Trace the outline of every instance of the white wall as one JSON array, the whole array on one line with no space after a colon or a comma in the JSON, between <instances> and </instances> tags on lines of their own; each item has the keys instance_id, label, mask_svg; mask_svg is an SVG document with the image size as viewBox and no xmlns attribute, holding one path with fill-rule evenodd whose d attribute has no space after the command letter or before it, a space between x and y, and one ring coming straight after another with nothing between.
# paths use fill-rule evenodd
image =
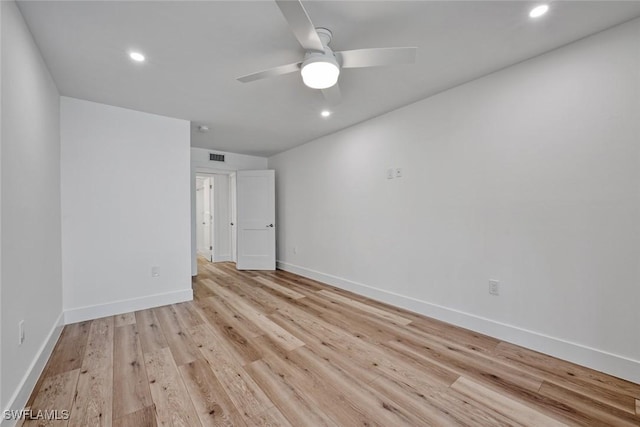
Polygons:
<instances>
[{"instance_id":1,"label":"white wall","mask_svg":"<svg viewBox=\"0 0 640 427\"><path fill-rule=\"evenodd\" d=\"M59 333L62 311L60 193L59 94L15 2L3 0L0 4L1 16L1 53L2 61L1 82L2 90L1 123L1 244L1 322L1 391L0 408L22 408L43 367ZM25 321L25 342L18 347L18 323L21 319Z\"/></svg>"},{"instance_id":2,"label":"white wall","mask_svg":"<svg viewBox=\"0 0 640 427\"><path fill-rule=\"evenodd\" d=\"M2 230L2 196L1 185L2 177L1 173L2 169L1 165L2 163L2 111L2 59L2 33L3 35L2 26L2 11L3 9L0 4L0 242L1 242ZM0 338L0 409L4 409L4 401L2 397L2 341ZM2 278L0 273L0 320L2 319ZM2 258L1 243L0 244L0 272L2 271Z\"/></svg>"},{"instance_id":3,"label":"white wall","mask_svg":"<svg viewBox=\"0 0 640 427\"><path fill-rule=\"evenodd\" d=\"M640 20L634 21L270 158L268 167L276 169L278 210L279 266L452 322L640 382L640 285ZM488 295L488 279L500 280L501 296ZM387 180L386 169L403 167L404 177Z\"/></svg>"},{"instance_id":4,"label":"white wall","mask_svg":"<svg viewBox=\"0 0 640 427\"><path fill-rule=\"evenodd\" d=\"M193 276L197 275L196 223L195 190L196 173L200 172L212 174L217 173L229 174L238 170L261 170L267 168L267 158L259 157L198 148L191 148L191 206L192 211L191 220L192 239L191 248L191 271ZM225 154L225 162L214 162L209 160L209 153ZM216 181L213 186L222 184ZM213 203L220 203L217 199ZM231 243L229 239L229 248Z\"/></svg>"},{"instance_id":5,"label":"white wall","mask_svg":"<svg viewBox=\"0 0 640 427\"><path fill-rule=\"evenodd\" d=\"M191 299L190 262L190 180L189 122L66 97L61 97L61 133L63 270L65 320L69 322ZM152 266L159 266L160 277L151 277Z\"/></svg>"}]
</instances>

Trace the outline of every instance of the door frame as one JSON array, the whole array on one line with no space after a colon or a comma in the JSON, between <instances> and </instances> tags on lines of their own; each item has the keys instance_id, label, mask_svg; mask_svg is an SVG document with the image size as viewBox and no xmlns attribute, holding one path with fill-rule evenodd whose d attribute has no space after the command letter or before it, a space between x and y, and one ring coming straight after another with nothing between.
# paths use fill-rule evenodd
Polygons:
<instances>
[{"instance_id":1,"label":"door frame","mask_svg":"<svg viewBox=\"0 0 640 427\"><path fill-rule=\"evenodd\" d=\"M191 253L191 264L192 276L197 276L198 272L197 256L197 252L196 207L196 178L198 175L203 176L227 175L228 177L232 174L236 174L237 170L221 169L210 167L199 166L191 168L191 178L190 182L191 190L191 244L192 248ZM230 235L231 235L233 231L228 221L227 225ZM212 223L212 231L215 236L215 227ZM229 201L228 206L230 212L231 201ZM212 240L214 247L214 260L215 258L215 245ZM216 216L214 212L214 221L216 221Z\"/></svg>"},{"instance_id":2,"label":"door frame","mask_svg":"<svg viewBox=\"0 0 640 427\"><path fill-rule=\"evenodd\" d=\"M237 262L237 195L236 191L237 179L237 172L232 172L229 176L230 215L231 229L231 253L233 262Z\"/></svg>"},{"instance_id":3,"label":"door frame","mask_svg":"<svg viewBox=\"0 0 640 427\"><path fill-rule=\"evenodd\" d=\"M205 178L209 184L209 188L204 187L203 190L208 192L208 197L209 205L206 207L202 206L203 210L208 211L210 216L209 221L209 234L208 238L209 242L209 248L207 251L209 261L213 262L214 229L214 213L213 208L214 202L213 198L214 194L213 183L213 176L205 174L197 173L196 178L198 177ZM200 249L200 248L196 247L197 255L205 256ZM196 216L196 233L200 219ZM196 187L196 198L198 197L197 193L198 189ZM196 212L196 215L200 215L200 212ZM197 208L197 200L196 202L196 210Z\"/></svg>"}]
</instances>

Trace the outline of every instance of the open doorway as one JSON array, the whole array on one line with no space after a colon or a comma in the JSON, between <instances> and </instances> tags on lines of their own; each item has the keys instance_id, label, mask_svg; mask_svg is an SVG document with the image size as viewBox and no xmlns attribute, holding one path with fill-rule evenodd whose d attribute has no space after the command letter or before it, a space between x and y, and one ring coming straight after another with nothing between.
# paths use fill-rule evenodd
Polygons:
<instances>
[{"instance_id":1,"label":"open doorway","mask_svg":"<svg viewBox=\"0 0 640 427\"><path fill-rule=\"evenodd\" d=\"M219 171L196 171L195 180L195 198L193 218L195 222L195 249L198 258L211 262L235 262L236 258L235 253L235 181L231 178L236 174L233 172Z\"/></svg>"},{"instance_id":2,"label":"open doorway","mask_svg":"<svg viewBox=\"0 0 640 427\"><path fill-rule=\"evenodd\" d=\"M191 225L192 239L192 276L198 275L198 258L204 262L234 262L239 269L262 270L275 270L275 199L274 174L272 170L223 170L206 167L197 167L192 169Z\"/></svg>"},{"instance_id":3,"label":"open doorway","mask_svg":"<svg viewBox=\"0 0 640 427\"><path fill-rule=\"evenodd\" d=\"M214 222L214 212L213 181L212 177L198 176L196 178L196 226L197 252L198 256L205 258L210 262L213 262Z\"/></svg>"}]
</instances>

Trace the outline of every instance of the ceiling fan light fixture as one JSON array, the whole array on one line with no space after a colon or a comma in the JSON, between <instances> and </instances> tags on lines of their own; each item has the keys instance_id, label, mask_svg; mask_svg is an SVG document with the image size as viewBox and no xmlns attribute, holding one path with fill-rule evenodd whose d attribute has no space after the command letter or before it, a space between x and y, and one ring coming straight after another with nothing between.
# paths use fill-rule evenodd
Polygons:
<instances>
[{"instance_id":1,"label":"ceiling fan light fixture","mask_svg":"<svg viewBox=\"0 0 640 427\"><path fill-rule=\"evenodd\" d=\"M332 56L324 55L312 55L303 62L301 69L301 73L304 84L309 87L315 89L325 89L334 86L337 82L340 72L340 68L336 60Z\"/></svg>"},{"instance_id":2,"label":"ceiling fan light fixture","mask_svg":"<svg viewBox=\"0 0 640 427\"><path fill-rule=\"evenodd\" d=\"M529 15L532 18L536 18L540 17L544 15L548 12L550 6L546 4L542 4L537 6L530 10Z\"/></svg>"},{"instance_id":3,"label":"ceiling fan light fixture","mask_svg":"<svg viewBox=\"0 0 640 427\"><path fill-rule=\"evenodd\" d=\"M130 51L129 54L130 59L131 59L136 62L144 62L146 58L145 57L142 53L134 51Z\"/></svg>"}]
</instances>

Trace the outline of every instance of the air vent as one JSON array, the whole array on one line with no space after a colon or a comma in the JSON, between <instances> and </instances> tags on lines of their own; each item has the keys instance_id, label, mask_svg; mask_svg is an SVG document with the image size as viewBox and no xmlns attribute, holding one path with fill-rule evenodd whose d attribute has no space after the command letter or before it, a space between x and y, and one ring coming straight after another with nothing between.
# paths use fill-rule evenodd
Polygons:
<instances>
[{"instance_id":1,"label":"air vent","mask_svg":"<svg viewBox=\"0 0 640 427\"><path fill-rule=\"evenodd\" d=\"M225 160L225 155L221 154L210 153L210 161L224 162Z\"/></svg>"}]
</instances>

